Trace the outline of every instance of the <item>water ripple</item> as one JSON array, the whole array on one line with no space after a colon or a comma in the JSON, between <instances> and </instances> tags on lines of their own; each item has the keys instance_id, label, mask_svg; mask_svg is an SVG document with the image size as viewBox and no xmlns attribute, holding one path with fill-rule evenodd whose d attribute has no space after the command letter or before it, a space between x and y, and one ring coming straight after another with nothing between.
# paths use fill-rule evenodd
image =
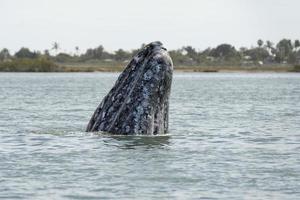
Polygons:
<instances>
[{"instance_id":1,"label":"water ripple","mask_svg":"<svg viewBox=\"0 0 300 200\"><path fill-rule=\"evenodd\" d=\"M165 136L115 136L102 133L87 133L83 131L91 115L101 99L109 91L118 74L106 73L78 73L74 74L60 73L41 74L37 73L0 73L0 151L0 198L11 199L245 199L298 199L300 192L300 130L300 83L299 74L288 73L264 74L233 74L221 73L209 74L195 73L175 74L172 90L170 113L170 133Z\"/></svg>"}]
</instances>

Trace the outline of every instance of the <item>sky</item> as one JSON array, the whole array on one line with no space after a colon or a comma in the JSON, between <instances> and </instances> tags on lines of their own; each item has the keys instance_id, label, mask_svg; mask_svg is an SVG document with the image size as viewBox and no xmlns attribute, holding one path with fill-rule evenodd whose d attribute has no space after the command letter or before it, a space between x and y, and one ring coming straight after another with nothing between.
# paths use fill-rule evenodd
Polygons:
<instances>
[{"instance_id":1,"label":"sky","mask_svg":"<svg viewBox=\"0 0 300 200\"><path fill-rule=\"evenodd\" d=\"M238 48L242 46L250 47L255 46L258 39L269 40L276 42L283 38L300 39L300 0L294 0L0 0L0 49L5 47L14 52L23 47L27 47L33 50L51 49L53 42L58 42L63 52L74 52L77 45L82 53L88 48L94 48L102 44L106 50L111 52L120 48L128 50L139 48L143 43L160 40L167 49L176 49L189 44L199 50L203 50L209 47L214 47L222 43L230 43Z\"/></svg>"}]
</instances>

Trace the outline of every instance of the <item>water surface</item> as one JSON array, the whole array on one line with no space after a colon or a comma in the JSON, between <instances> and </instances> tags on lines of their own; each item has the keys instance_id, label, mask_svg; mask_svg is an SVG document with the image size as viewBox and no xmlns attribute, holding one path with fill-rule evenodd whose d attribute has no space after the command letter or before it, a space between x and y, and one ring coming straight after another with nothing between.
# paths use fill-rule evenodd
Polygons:
<instances>
[{"instance_id":1,"label":"water surface","mask_svg":"<svg viewBox=\"0 0 300 200\"><path fill-rule=\"evenodd\" d=\"M229 199L297 199L300 195L300 74L288 73L263 73L259 74L233 73L175 73L173 82L170 106L170 133L166 136L147 137L137 136L124 137L87 133L83 132L94 110L116 80L118 74L110 73L0 73L0 198L17 199Z\"/></svg>"}]
</instances>

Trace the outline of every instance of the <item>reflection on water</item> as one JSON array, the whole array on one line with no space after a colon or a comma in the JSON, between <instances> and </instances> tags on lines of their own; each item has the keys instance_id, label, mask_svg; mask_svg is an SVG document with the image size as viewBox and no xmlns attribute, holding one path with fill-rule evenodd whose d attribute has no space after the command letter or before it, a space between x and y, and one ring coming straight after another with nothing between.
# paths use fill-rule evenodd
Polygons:
<instances>
[{"instance_id":1,"label":"reflection on water","mask_svg":"<svg viewBox=\"0 0 300 200\"><path fill-rule=\"evenodd\" d=\"M139 147L143 147L147 149L158 148L166 147L171 143L169 142L170 136L168 135L164 135L166 136L110 136L111 138L115 140L116 141L112 143L117 146L121 149L135 149ZM105 144L107 145L111 145L111 141L109 141Z\"/></svg>"},{"instance_id":2,"label":"reflection on water","mask_svg":"<svg viewBox=\"0 0 300 200\"><path fill-rule=\"evenodd\" d=\"M162 136L118 136L99 133L83 133L93 111L116 80L118 74L106 73L78 73L74 74L56 73L43 74L35 73L0 73L0 198L13 199L121 199L209 199L298 199L300 194L300 150L300 74L287 73L241 74L216 73L212 74L195 73L191 74L175 74L172 89L170 107L170 134Z\"/></svg>"},{"instance_id":3,"label":"reflection on water","mask_svg":"<svg viewBox=\"0 0 300 200\"><path fill-rule=\"evenodd\" d=\"M103 145L112 146L119 147L117 148L124 149L135 149L138 147L143 147L146 149L166 147L171 143L169 141L171 137L171 134L161 135L150 136L138 135L131 135L127 136L123 135L115 135L107 133L101 132L88 132L74 131L76 132L68 131L64 131L58 130L52 129L54 130L36 131L31 131L32 134L43 135L61 136L68 137L92 137L99 141L103 142Z\"/></svg>"}]
</instances>

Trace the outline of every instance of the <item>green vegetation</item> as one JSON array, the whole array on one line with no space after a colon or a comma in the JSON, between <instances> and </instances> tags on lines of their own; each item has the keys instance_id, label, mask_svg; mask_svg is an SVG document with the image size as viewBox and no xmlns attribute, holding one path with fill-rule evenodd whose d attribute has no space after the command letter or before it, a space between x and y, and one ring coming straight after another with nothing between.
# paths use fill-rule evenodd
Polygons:
<instances>
[{"instance_id":1,"label":"green vegetation","mask_svg":"<svg viewBox=\"0 0 300 200\"><path fill-rule=\"evenodd\" d=\"M58 67L55 63L47 59L43 58L29 59L31 58L19 58L4 62L0 62L0 71L7 72L56 72L63 71L63 69Z\"/></svg>"},{"instance_id":2,"label":"green vegetation","mask_svg":"<svg viewBox=\"0 0 300 200\"><path fill-rule=\"evenodd\" d=\"M295 72L300 72L300 65L295 65L292 71Z\"/></svg>"},{"instance_id":3,"label":"green vegetation","mask_svg":"<svg viewBox=\"0 0 300 200\"><path fill-rule=\"evenodd\" d=\"M256 46L250 48L242 47L237 50L235 47L229 44L221 44L214 48L210 48L200 51L191 46L185 46L179 49L169 51L174 63L175 69L185 71L216 72L222 70L234 71L238 70L257 71L295 71L299 72L300 60L300 40L293 41L288 39L282 39L275 46L273 42L259 39ZM46 50L42 53L39 51L31 51L30 49L23 47L12 56L7 48L3 48L0 52L0 71L9 72L81 72L104 71L120 71L125 67L128 62L136 53L139 49L128 51L121 49L111 53L106 51L102 45L95 48L87 49L85 53L79 55L79 46L74 47L75 53L69 54L64 52L60 52L60 43L54 42L50 50Z\"/></svg>"}]
</instances>

